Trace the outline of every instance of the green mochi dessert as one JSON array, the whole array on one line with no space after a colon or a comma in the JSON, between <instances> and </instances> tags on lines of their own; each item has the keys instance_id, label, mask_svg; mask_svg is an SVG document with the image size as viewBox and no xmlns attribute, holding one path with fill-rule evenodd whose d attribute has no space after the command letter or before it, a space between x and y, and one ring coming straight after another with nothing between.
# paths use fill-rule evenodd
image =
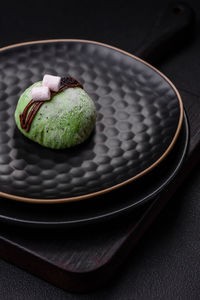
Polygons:
<instances>
[{"instance_id":1,"label":"green mochi dessert","mask_svg":"<svg viewBox=\"0 0 200 300\"><path fill-rule=\"evenodd\" d=\"M54 149L62 149L71 147L79 144L85 141L89 137L95 126L96 116L96 112L94 104L92 100L86 92L80 87L73 87L67 88L57 93L54 93L49 101L44 101L31 122L30 130L28 132L21 127L20 116L24 111L28 103L32 100L32 96L31 92L33 87L37 87L42 86L42 81L40 81L27 88L21 96L18 102L15 113L15 119L18 129L27 137L43 146ZM31 106L28 111L28 114L31 110Z\"/></svg>"}]
</instances>

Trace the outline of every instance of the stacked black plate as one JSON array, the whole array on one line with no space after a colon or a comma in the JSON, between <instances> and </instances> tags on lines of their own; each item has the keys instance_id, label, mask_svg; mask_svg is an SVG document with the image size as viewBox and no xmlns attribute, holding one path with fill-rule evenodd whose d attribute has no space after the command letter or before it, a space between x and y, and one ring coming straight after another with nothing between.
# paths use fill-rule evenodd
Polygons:
<instances>
[{"instance_id":1,"label":"stacked black plate","mask_svg":"<svg viewBox=\"0 0 200 300\"><path fill-rule=\"evenodd\" d=\"M184 158L188 142L188 126L179 93L170 81L156 69L130 54L110 46L94 42L75 40L55 40L20 44L4 48L0 51L0 85L1 89L0 100L0 181L0 219L10 223L43 226L55 226L74 225L103 220L120 214L153 199L173 178L180 168ZM24 137L16 128L13 116L18 99L23 90L33 83L40 80L45 73L62 76L69 74L78 79L95 102L97 113L96 130L88 141L77 147L60 151L43 148Z\"/></svg>"}]
</instances>

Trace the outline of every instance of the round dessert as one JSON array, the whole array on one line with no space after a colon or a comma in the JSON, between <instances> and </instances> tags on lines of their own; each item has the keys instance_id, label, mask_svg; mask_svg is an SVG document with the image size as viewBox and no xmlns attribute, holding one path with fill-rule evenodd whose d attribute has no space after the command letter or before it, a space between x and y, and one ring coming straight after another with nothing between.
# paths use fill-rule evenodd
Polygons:
<instances>
[{"instance_id":1,"label":"round dessert","mask_svg":"<svg viewBox=\"0 0 200 300\"><path fill-rule=\"evenodd\" d=\"M49 91L49 88L44 86L44 81L37 82L25 90L18 102L15 113L15 119L18 129L27 137L43 146L55 149L61 149L71 147L79 144L85 141L89 137L95 126L96 116L96 112L94 104L92 100L79 83L74 78L66 77L61 79L61 83L57 91L53 90Z\"/></svg>"}]
</instances>

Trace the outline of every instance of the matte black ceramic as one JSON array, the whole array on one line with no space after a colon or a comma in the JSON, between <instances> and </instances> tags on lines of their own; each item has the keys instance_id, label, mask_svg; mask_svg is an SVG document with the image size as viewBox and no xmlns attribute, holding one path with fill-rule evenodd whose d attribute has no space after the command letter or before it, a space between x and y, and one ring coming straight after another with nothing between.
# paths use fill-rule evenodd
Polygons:
<instances>
[{"instance_id":1,"label":"matte black ceramic","mask_svg":"<svg viewBox=\"0 0 200 300\"><path fill-rule=\"evenodd\" d=\"M42 227L46 228L53 227L53 228L65 226L69 227L84 224L94 223L107 220L120 215L131 212L131 210L146 203L157 196L173 179L180 169L184 160L185 155L189 138L188 125L186 118L184 118L183 126L177 142L174 148L164 161L150 172L136 181L109 193L99 196L95 199L87 199L83 201L60 204L55 206L18 202L7 199L0 199L0 220L13 225L24 225L34 227Z\"/></svg>"},{"instance_id":2,"label":"matte black ceramic","mask_svg":"<svg viewBox=\"0 0 200 300\"><path fill-rule=\"evenodd\" d=\"M0 196L22 201L50 203L54 199L56 203L83 199L96 196L122 186L139 178L147 173L163 161L174 146L181 128L183 116L183 108L181 98L173 84L160 72L148 64L128 53L107 45L89 41L73 40L56 40L20 44L0 49ZM24 137L15 126L14 113L20 94L31 84L42 79L45 73L63 76L69 74L75 77L83 84L85 89L94 100L97 111L97 117L96 130L86 142L74 148L60 151L45 148Z\"/></svg>"}]
</instances>

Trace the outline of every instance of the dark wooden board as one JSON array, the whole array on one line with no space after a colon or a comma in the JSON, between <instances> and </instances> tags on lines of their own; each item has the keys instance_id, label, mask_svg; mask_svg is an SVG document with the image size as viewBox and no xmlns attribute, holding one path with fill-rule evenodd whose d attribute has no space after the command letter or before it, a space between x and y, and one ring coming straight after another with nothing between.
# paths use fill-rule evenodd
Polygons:
<instances>
[{"instance_id":1,"label":"dark wooden board","mask_svg":"<svg viewBox=\"0 0 200 300\"><path fill-rule=\"evenodd\" d=\"M198 97L184 91L180 91L189 121L190 127L190 141L188 153L182 170L170 185L158 198L139 209L124 220L122 219L115 222L108 222L103 225L65 230L61 230L53 232L32 230L19 228L14 230L12 227L2 225L0 231L0 256L6 260L13 263L26 270L48 281L57 286L69 291L84 292L95 289L105 283L115 272L123 262L149 226L158 215L175 192L188 175L199 160L200 132L200 120L199 116L200 106L200 102Z\"/></svg>"}]
</instances>

